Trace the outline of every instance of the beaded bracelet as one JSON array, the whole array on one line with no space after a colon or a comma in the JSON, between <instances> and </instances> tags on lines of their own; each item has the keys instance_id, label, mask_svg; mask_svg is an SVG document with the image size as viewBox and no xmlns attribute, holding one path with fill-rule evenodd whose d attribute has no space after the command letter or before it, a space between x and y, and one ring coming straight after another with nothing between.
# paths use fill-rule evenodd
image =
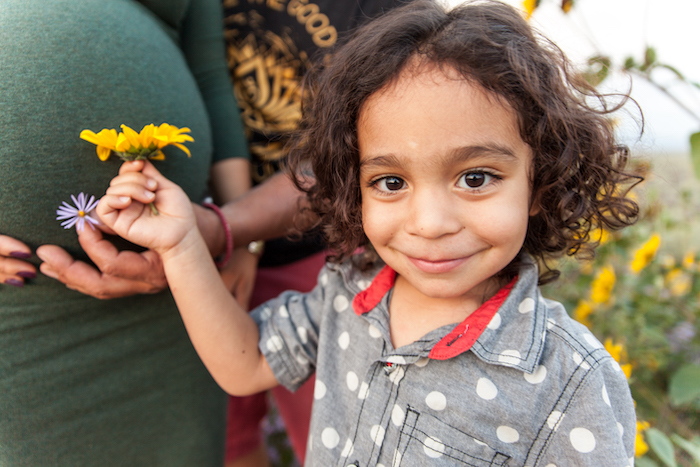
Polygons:
<instances>
[{"instance_id":1,"label":"beaded bracelet","mask_svg":"<svg viewBox=\"0 0 700 467\"><path fill-rule=\"evenodd\" d=\"M220 208L212 203L205 202L201 205L212 210L217 214L220 219L224 229L224 233L226 240L226 250L224 256L215 259L215 264L220 270L227 265L231 258L234 246L232 232L229 224Z\"/></svg>"}]
</instances>

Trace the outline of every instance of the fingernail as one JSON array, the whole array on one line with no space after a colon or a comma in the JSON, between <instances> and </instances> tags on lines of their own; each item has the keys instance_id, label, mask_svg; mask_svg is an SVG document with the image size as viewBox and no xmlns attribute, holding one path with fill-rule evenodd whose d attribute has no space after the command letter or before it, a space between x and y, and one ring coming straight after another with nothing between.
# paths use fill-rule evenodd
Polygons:
<instances>
[{"instance_id":1,"label":"fingernail","mask_svg":"<svg viewBox=\"0 0 700 467\"><path fill-rule=\"evenodd\" d=\"M18 251L13 251L15 252L10 252L10 256L19 259L28 259L32 257L31 253L27 253Z\"/></svg>"},{"instance_id":2,"label":"fingernail","mask_svg":"<svg viewBox=\"0 0 700 467\"><path fill-rule=\"evenodd\" d=\"M10 285L16 287L23 287L24 283L23 282L16 279L10 278L4 281L5 284Z\"/></svg>"},{"instance_id":3,"label":"fingernail","mask_svg":"<svg viewBox=\"0 0 700 467\"><path fill-rule=\"evenodd\" d=\"M21 272L17 272L16 275L26 279L32 279L36 278L36 273L29 271L19 271Z\"/></svg>"},{"instance_id":4,"label":"fingernail","mask_svg":"<svg viewBox=\"0 0 700 467\"><path fill-rule=\"evenodd\" d=\"M144 193L146 197L146 198L151 199L149 198L155 197L155 193L149 191L145 191Z\"/></svg>"},{"instance_id":5,"label":"fingernail","mask_svg":"<svg viewBox=\"0 0 700 467\"><path fill-rule=\"evenodd\" d=\"M45 275L51 278L59 280L58 279L58 274L52 269L44 265L47 263L44 263L41 268L41 272Z\"/></svg>"},{"instance_id":6,"label":"fingernail","mask_svg":"<svg viewBox=\"0 0 700 467\"><path fill-rule=\"evenodd\" d=\"M157 185L156 181L152 179L148 179L146 183L147 188L151 189L152 190L156 188L157 186Z\"/></svg>"},{"instance_id":7,"label":"fingernail","mask_svg":"<svg viewBox=\"0 0 700 467\"><path fill-rule=\"evenodd\" d=\"M117 199L122 202L126 202L130 200L130 197L125 196L121 196Z\"/></svg>"}]
</instances>

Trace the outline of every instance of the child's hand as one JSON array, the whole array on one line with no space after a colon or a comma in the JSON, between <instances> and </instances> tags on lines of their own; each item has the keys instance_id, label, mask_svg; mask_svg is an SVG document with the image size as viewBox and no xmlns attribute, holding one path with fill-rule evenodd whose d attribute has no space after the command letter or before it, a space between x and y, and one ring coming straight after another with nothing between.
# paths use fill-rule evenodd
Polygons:
<instances>
[{"instance_id":1,"label":"child's hand","mask_svg":"<svg viewBox=\"0 0 700 467\"><path fill-rule=\"evenodd\" d=\"M154 250L162 255L180 245L189 233L195 236L198 232L190 200L181 188L161 175L149 161L126 162L121 166L119 175L113 179L106 193L101 199L97 209L100 219L120 236L134 243ZM154 215L148 204L153 203L160 214Z\"/></svg>"}]
</instances>

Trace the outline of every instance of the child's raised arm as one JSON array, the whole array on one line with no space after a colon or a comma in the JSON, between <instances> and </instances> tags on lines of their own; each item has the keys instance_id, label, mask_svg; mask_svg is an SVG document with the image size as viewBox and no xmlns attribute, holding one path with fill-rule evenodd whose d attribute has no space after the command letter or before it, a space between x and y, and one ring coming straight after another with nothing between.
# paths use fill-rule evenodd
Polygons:
<instances>
[{"instance_id":1,"label":"child's raised arm","mask_svg":"<svg viewBox=\"0 0 700 467\"><path fill-rule=\"evenodd\" d=\"M167 280L195 349L211 374L223 389L234 395L252 394L272 387L278 384L268 364L258 349L259 332L256 324L234 299L223 283L207 247L197 228L190 200L180 187L164 177L148 162L124 163L98 206L97 212L103 222L125 239L154 250L161 255ZM154 216L149 206L152 201L160 214Z\"/></svg>"}]
</instances>

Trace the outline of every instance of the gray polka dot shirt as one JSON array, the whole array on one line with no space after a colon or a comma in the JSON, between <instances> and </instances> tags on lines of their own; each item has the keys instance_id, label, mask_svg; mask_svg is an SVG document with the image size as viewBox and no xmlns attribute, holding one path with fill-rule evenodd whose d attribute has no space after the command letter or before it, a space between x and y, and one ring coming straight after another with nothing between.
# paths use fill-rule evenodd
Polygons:
<instances>
[{"instance_id":1,"label":"gray polka dot shirt","mask_svg":"<svg viewBox=\"0 0 700 467\"><path fill-rule=\"evenodd\" d=\"M394 350L390 340L388 307L395 273L383 264L364 274L347 263L322 269L317 287L308 294L287 292L252 312L260 328L260 347L280 383L293 391L316 371L316 385L306 465L313 467L346 466L368 467L457 466L534 466L548 467L633 465L636 422L634 408L625 376L611 356L586 328L572 320L559 303L542 298L537 287L537 267L527 262L519 276L462 323L438 328L411 344Z\"/></svg>"}]
</instances>

